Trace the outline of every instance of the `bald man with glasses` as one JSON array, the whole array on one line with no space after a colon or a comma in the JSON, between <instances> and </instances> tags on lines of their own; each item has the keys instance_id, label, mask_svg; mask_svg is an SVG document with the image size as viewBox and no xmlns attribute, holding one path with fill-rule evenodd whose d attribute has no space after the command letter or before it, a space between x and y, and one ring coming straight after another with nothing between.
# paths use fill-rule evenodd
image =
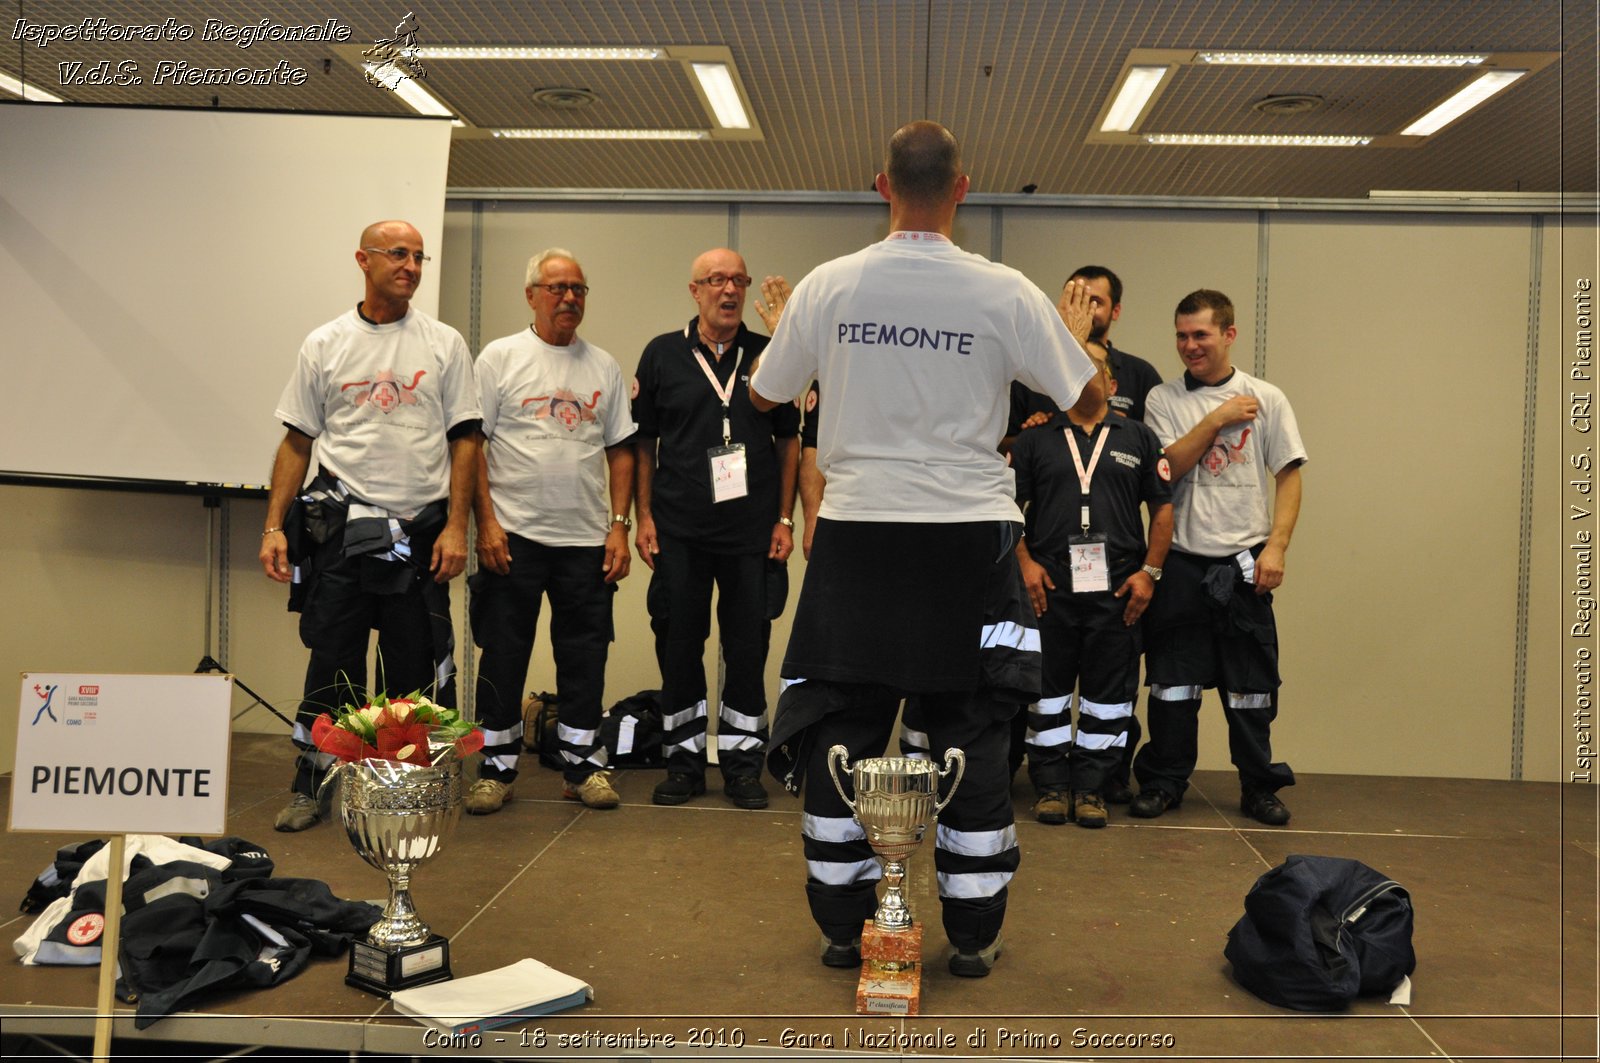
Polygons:
<instances>
[{"instance_id":1,"label":"bald man with glasses","mask_svg":"<svg viewBox=\"0 0 1600 1063\"><path fill-rule=\"evenodd\" d=\"M698 310L685 326L652 339L642 354L635 379L637 548L653 574L647 598L662 677L661 700L668 775L653 792L654 804L681 805L706 791L708 707L704 657L714 586L726 679L718 711L717 749L726 798L737 808L764 809L769 799L760 779L768 731L764 677L771 622L781 611L787 584L783 567L794 547L792 531L799 449L799 412L792 404L765 413L751 404L747 382L769 337L748 330L742 319L750 277L742 255L719 247L699 255L691 266L688 288Z\"/></svg>"},{"instance_id":2,"label":"bald man with glasses","mask_svg":"<svg viewBox=\"0 0 1600 1063\"><path fill-rule=\"evenodd\" d=\"M454 665L448 582L464 571L481 420L469 351L458 331L409 306L429 260L420 233L405 221L389 220L365 228L354 257L364 276L364 297L354 308L308 335L274 414L287 428L275 458L259 560L269 578L290 585L289 609L300 613L300 638L311 654L292 740L298 752L291 800L276 817L276 830L299 831L314 826L327 811L319 791L334 758L315 749L310 730L319 714L366 702L369 632L376 628L381 666L374 689L396 697L421 689L445 704L454 705Z\"/></svg>"}]
</instances>

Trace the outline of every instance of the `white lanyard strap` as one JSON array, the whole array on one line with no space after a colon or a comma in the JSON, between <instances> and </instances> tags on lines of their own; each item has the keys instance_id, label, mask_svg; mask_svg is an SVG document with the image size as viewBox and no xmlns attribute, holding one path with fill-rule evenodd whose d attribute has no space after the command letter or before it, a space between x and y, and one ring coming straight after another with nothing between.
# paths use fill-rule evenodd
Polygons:
<instances>
[{"instance_id":1,"label":"white lanyard strap","mask_svg":"<svg viewBox=\"0 0 1600 1063\"><path fill-rule=\"evenodd\" d=\"M742 347L737 348L732 372L725 386L719 383L715 373L699 349L694 350L695 357L723 406L722 429L724 445L730 444L731 438L730 405L734 387L737 380L740 361L742 357Z\"/></svg>"},{"instance_id":2,"label":"white lanyard strap","mask_svg":"<svg viewBox=\"0 0 1600 1063\"><path fill-rule=\"evenodd\" d=\"M1086 467L1082 459L1073 429L1069 427L1063 430L1080 483L1082 499L1080 519L1083 531L1087 533L1090 527L1090 508L1089 504L1090 490L1093 472L1097 466L1109 435L1109 427L1102 422L1089 463Z\"/></svg>"}]
</instances>

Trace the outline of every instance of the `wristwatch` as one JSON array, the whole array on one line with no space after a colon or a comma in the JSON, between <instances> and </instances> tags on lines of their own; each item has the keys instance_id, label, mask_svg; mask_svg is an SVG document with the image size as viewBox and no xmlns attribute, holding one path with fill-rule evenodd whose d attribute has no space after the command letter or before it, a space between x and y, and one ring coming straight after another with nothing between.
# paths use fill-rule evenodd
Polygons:
<instances>
[{"instance_id":1,"label":"wristwatch","mask_svg":"<svg viewBox=\"0 0 1600 1063\"><path fill-rule=\"evenodd\" d=\"M795 523L792 518L780 516L777 522L791 529L795 528Z\"/></svg>"},{"instance_id":2,"label":"wristwatch","mask_svg":"<svg viewBox=\"0 0 1600 1063\"><path fill-rule=\"evenodd\" d=\"M1146 564L1142 566L1141 571L1150 576L1153 582L1159 582L1163 574L1163 568Z\"/></svg>"},{"instance_id":3,"label":"wristwatch","mask_svg":"<svg viewBox=\"0 0 1600 1063\"><path fill-rule=\"evenodd\" d=\"M614 514L611 519L611 525L621 524L625 530L631 530L633 523L629 516L618 514Z\"/></svg>"}]
</instances>

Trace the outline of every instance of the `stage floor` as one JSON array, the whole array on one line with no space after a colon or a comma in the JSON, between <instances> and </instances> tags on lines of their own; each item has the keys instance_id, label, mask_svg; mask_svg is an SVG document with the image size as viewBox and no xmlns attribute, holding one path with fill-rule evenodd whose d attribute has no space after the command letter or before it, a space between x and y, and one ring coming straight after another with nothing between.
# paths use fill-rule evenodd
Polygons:
<instances>
[{"instance_id":1,"label":"stage floor","mask_svg":"<svg viewBox=\"0 0 1600 1063\"><path fill-rule=\"evenodd\" d=\"M136 1033L130 1009L116 1010L114 1054L220 1055L219 1044L333 1056L466 1054L530 1059L841 1058L975 1057L1017 1059L1595 1059L1597 1044L1597 787L1463 780L1309 776L1283 795L1295 814L1288 828L1264 828L1240 815L1232 775L1201 771L1183 806L1154 821L1131 820L1116 806L1105 831L1034 823L1025 779L1014 786L1023 863L1011 887L1004 956L986 980L951 977L928 849L911 859L910 903L925 925L923 1016L903 1020L854 1015L855 972L823 968L804 899L798 801L776 789L768 811L738 811L725 804L714 769L709 794L675 809L648 803L659 771L625 771L615 777L624 806L600 813L560 799L561 778L525 755L515 800L496 816L463 817L444 854L417 872L412 889L421 915L450 938L455 974L469 975L531 956L593 984L595 1001L580 1009L486 1033L480 1047L438 1046L385 1002L344 985L345 959L319 961L277 988L222 997ZM1412 893L1418 966L1409 1007L1371 999L1338 1016L1303 1015L1267 1005L1233 982L1221 949L1255 878L1293 853L1354 857L1386 873ZM295 835L271 829L290 774L290 744L275 736L234 736L228 830L267 849L280 876L320 878L342 897L379 898L383 878L355 855L335 821ZM0 967L0 1011L8 1056L45 1054L63 1040L92 1035L98 969L24 966L13 958ZM83 836L7 833L0 842L0 895L20 899L60 846ZM20 914L3 925L8 942L34 918Z\"/></svg>"}]
</instances>

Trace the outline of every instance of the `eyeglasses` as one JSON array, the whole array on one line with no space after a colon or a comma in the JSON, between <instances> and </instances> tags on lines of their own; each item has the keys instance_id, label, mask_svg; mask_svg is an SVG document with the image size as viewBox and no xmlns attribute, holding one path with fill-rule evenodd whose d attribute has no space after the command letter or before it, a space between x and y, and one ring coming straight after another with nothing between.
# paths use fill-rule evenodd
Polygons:
<instances>
[{"instance_id":1,"label":"eyeglasses","mask_svg":"<svg viewBox=\"0 0 1600 1063\"><path fill-rule=\"evenodd\" d=\"M731 282L737 289L747 289L752 284L752 278L746 274L730 275L715 273L704 278L693 281L696 285L704 285L716 288L722 288Z\"/></svg>"},{"instance_id":2,"label":"eyeglasses","mask_svg":"<svg viewBox=\"0 0 1600 1063\"><path fill-rule=\"evenodd\" d=\"M420 251L413 252L403 247L383 248L366 247L361 249L370 254L382 254L398 265L403 264L409 259L418 265L432 261L432 257Z\"/></svg>"},{"instance_id":3,"label":"eyeglasses","mask_svg":"<svg viewBox=\"0 0 1600 1063\"><path fill-rule=\"evenodd\" d=\"M590 290L590 286L583 284L554 283L556 284L536 284L531 286L544 290L560 298L570 292L574 296L581 298L585 297Z\"/></svg>"}]
</instances>

